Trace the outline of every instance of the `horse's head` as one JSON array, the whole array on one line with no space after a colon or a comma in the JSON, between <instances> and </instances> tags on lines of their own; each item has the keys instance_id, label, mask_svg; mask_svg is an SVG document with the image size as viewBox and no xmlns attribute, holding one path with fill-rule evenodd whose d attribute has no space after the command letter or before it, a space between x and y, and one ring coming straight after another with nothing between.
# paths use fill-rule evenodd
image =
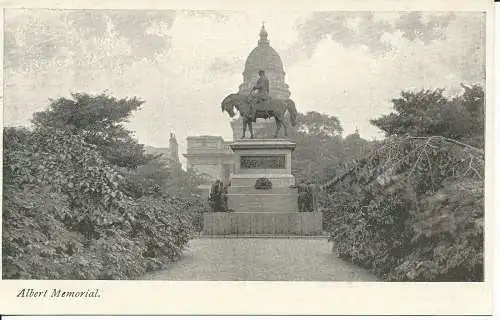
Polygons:
<instances>
[{"instance_id":1,"label":"horse's head","mask_svg":"<svg viewBox=\"0 0 500 320\"><path fill-rule=\"evenodd\" d=\"M221 106L222 112L227 112L232 119L235 115L234 107L235 107L236 102L233 94L232 94L227 97L221 102Z\"/></svg>"},{"instance_id":2,"label":"horse's head","mask_svg":"<svg viewBox=\"0 0 500 320\"><path fill-rule=\"evenodd\" d=\"M234 105L231 103L221 103L221 106L222 112L227 112L232 119L235 115L234 109Z\"/></svg>"}]
</instances>

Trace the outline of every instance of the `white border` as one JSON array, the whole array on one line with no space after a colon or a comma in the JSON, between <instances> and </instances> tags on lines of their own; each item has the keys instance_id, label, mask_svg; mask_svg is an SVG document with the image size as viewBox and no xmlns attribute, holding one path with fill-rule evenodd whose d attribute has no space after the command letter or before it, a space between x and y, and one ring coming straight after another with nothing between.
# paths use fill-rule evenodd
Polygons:
<instances>
[{"instance_id":1,"label":"white border","mask_svg":"<svg viewBox=\"0 0 500 320\"><path fill-rule=\"evenodd\" d=\"M388 314L413 315L468 314L482 315L491 313L492 308L491 291L492 287L493 227L493 182L493 142L492 138L493 126L493 78L492 33L493 29L492 2L484 0L399 1L330 1L324 0L312 2L300 1L255 0L251 2L222 0L216 1L99 1L91 0L55 1L30 0L24 1L0 1L3 7L63 8L122 9L200 9L247 10L264 6L270 11L285 8L289 10L358 10L381 11L419 10L432 11L488 11L487 24L487 117L487 140L486 221L487 265L485 283L419 283L275 282L201 282L131 281L36 281L6 280L0 281L0 313L5 314L204 314L308 314L312 315L331 314L383 315ZM104 297L97 300L30 300L16 299L15 295L21 287L74 289L101 288Z\"/></svg>"}]
</instances>

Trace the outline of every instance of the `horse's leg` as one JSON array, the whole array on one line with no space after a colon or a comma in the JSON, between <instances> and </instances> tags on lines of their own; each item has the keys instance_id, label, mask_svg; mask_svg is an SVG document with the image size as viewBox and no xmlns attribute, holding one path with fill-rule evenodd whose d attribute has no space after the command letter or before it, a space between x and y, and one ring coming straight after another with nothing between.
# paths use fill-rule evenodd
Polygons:
<instances>
[{"instance_id":1,"label":"horse's leg","mask_svg":"<svg viewBox=\"0 0 500 320\"><path fill-rule=\"evenodd\" d=\"M286 138L288 136L287 131L287 125L284 115L282 119L282 123L284 130L284 134Z\"/></svg>"},{"instance_id":2,"label":"horse's leg","mask_svg":"<svg viewBox=\"0 0 500 320\"><path fill-rule=\"evenodd\" d=\"M279 137L278 136L279 131L281 126L281 122L277 116L275 116L276 127L276 131L274 137L275 138Z\"/></svg>"},{"instance_id":3,"label":"horse's leg","mask_svg":"<svg viewBox=\"0 0 500 320\"><path fill-rule=\"evenodd\" d=\"M284 134L286 138L288 135L287 130L287 128L288 130L287 125L285 117L285 110L284 110L278 114L278 118L279 117L284 129Z\"/></svg>"},{"instance_id":4,"label":"horse's leg","mask_svg":"<svg viewBox=\"0 0 500 320\"><path fill-rule=\"evenodd\" d=\"M245 137L246 130L247 124L245 117L242 117L243 125L243 127L241 139L244 139Z\"/></svg>"},{"instance_id":5,"label":"horse's leg","mask_svg":"<svg viewBox=\"0 0 500 320\"><path fill-rule=\"evenodd\" d=\"M253 131L252 123L252 119L250 119L250 122L249 120L248 125L250 133L250 138L252 139L254 138Z\"/></svg>"}]
</instances>

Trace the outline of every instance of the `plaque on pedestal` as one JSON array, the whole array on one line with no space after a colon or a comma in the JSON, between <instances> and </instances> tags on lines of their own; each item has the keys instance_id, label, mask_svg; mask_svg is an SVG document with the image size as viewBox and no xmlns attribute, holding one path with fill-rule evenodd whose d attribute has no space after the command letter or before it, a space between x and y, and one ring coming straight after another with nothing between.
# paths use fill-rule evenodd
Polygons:
<instances>
[{"instance_id":1,"label":"plaque on pedestal","mask_svg":"<svg viewBox=\"0 0 500 320\"><path fill-rule=\"evenodd\" d=\"M228 191L228 204L229 208L237 212L295 212L298 210L297 199L298 198L297 191L293 186L295 185L295 179L291 172L291 156L296 144L290 140L282 139L253 139L249 140L240 140L232 143L230 146L234 153L236 158L235 170L231 178L231 185ZM272 188L265 190L255 189L256 181L260 178L266 178L270 180L272 184Z\"/></svg>"}]
</instances>

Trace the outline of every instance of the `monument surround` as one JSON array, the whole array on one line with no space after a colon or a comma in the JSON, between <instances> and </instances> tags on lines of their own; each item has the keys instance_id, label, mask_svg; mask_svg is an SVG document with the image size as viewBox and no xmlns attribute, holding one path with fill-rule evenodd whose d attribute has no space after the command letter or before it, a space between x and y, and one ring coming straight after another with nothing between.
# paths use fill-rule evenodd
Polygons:
<instances>
[{"instance_id":1,"label":"monument surround","mask_svg":"<svg viewBox=\"0 0 500 320\"><path fill-rule=\"evenodd\" d=\"M288 139L250 139L236 141L230 145L236 157L235 171L231 178L231 184L228 190L228 206L231 212L213 212L204 214L204 234L210 235L320 235L322 231L322 215L318 212L298 212L298 194L295 185L295 178L291 173L291 156L296 144ZM255 188L255 184L258 178L266 178L272 181L272 188L264 190Z\"/></svg>"}]
</instances>

